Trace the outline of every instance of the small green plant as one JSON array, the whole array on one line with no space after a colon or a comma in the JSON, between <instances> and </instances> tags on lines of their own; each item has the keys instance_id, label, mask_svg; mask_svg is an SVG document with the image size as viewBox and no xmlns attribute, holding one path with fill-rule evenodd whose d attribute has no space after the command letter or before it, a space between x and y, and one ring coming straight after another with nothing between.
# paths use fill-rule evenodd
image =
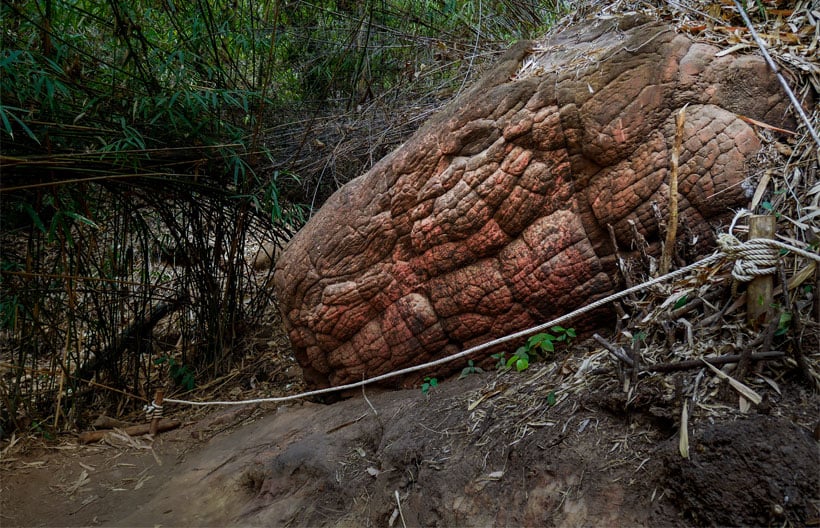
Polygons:
<instances>
[{"instance_id":1,"label":"small green plant","mask_svg":"<svg viewBox=\"0 0 820 528\"><path fill-rule=\"evenodd\" d=\"M463 368L460 375L458 379L463 379L470 375L483 372L482 368L474 365L474 360L468 360L468 366Z\"/></svg>"},{"instance_id":2,"label":"small green plant","mask_svg":"<svg viewBox=\"0 0 820 528\"><path fill-rule=\"evenodd\" d=\"M772 203L768 201L763 201L760 205L760 207L771 214L775 216L776 219L780 219L781 215L780 213L774 210L774 207Z\"/></svg>"},{"instance_id":3,"label":"small green plant","mask_svg":"<svg viewBox=\"0 0 820 528\"><path fill-rule=\"evenodd\" d=\"M526 346L522 346L507 360L504 366L504 370L508 370L515 366L516 371L520 372L526 370L529 366L530 356Z\"/></svg>"},{"instance_id":4,"label":"small green plant","mask_svg":"<svg viewBox=\"0 0 820 528\"><path fill-rule=\"evenodd\" d=\"M196 386L194 373L191 368L176 361L173 357L168 356L164 356L155 360L155 365L161 365L167 363L169 367L168 371L171 378L177 386L179 386L188 391L192 390Z\"/></svg>"},{"instance_id":5,"label":"small green plant","mask_svg":"<svg viewBox=\"0 0 820 528\"><path fill-rule=\"evenodd\" d=\"M783 311L780 315L777 329L774 335L777 336L782 336L787 334L791 326L792 320L792 313L787 311Z\"/></svg>"},{"instance_id":6,"label":"small green plant","mask_svg":"<svg viewBox=\"0 0 820 528\"><path fill-rule=\"evenodd\" d=\"M43 422L38 421L34 421L31 426L31 431L41 435L41 436L47 440L55 440L56 437L47 429L43 426Z\"/></svg>"},{"instance_id":7,"label":"small green plant","mask_svg":"<svg viewBox=\"0 0 820 528\"><path fill-rule=\"evenodd\" d=\"M425 377L422 385L421 390L423 394L428 394L430 390L438 385L438 381L436 377Z\"/></svg>"},{"instance_id":8,"label":"small green plant","mask_svg":"<svg viewBox=\"0 0 820 528\"><path fill-rule=\"evenodd\" d=\"M519 372L526 370L529 366L532 357L540 357L545 358L550 353L554 352L555 343L562 342L569 342L576 337L576 331L572 328L566 328L559 326L554 326L550 328L550 333L541 333L531 336L525 345L518 348L514 354L508 359L504 360L503 352L492 356L500 361L497 362L501 369L508 370L514 367Z\"/></svg>"}]
</instances>

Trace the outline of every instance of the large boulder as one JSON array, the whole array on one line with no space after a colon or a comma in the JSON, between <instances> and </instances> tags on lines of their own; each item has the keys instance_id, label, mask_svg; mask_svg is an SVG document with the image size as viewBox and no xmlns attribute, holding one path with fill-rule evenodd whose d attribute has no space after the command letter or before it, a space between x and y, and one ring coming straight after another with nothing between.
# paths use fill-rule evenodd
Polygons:
<instances>
[{"instance_id":1,"label":"large boulder","mask_svg":"<svg viewBox=\"0 0 820 528\"><path fill-rule=\"evenodd\" d=\"M341 188L290 242L276 264L275 287L286 328L309 385L317 387L347 383L430 360L548 320L619 289L609 225L623 249L633 242L632 222L656 251L660 224L655 211L667 216L669 160L675 134L675 113L688 104L679 178L681 236L695 255L711 248L714 224L750 198L749 165L761 146L755 131L741 116L782 126L787 107L775 77L757 55L716 55L717 47L695 42L666 25L635 16L590 23L563 31L540 42L520 43L512 48L484 78L368 172Z\"/></svg>"}]
</instances>

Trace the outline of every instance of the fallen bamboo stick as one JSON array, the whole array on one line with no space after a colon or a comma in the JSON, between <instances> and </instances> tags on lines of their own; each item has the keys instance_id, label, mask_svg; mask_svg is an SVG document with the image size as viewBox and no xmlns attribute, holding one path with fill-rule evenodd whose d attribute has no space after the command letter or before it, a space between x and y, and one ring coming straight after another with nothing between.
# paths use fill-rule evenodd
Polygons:
<instances>
[{"instance_id":1,"label":"fallen bamboo stick","mask_svg":"<svg viewBox=\"0 0 820 528\"><path fill-rule=\"evenodd\" d=\"M719 366L731 363L738 363L741 359L743 355L737 354L712 357L707 357L700 359L682 361L641 366L640 372L667 372L692 369L703 367L703 362L705 361L714 366ZM777 359L785 357L785 353L781 351L767 351L765 352L752 353L750 359L753 361L761 361ZM612 369L608 367L602 367L591 371L591 374L604 374L612 372ZM623 361L627 363L626 359L618 357Z\"/></svg>"},{"instance_id":2,"label":"fallen bamboo stick","mask_svg":"<svg viewBox=\"0 0 820 528\"><path fill-rule=\"evenodd\" d=\"M714 366L736 363L742 359L743 355L739 354L733 354L731 355L712 357L707 357L700 359L690 360L668 363L662 363L654 365L647 365L641 368L641 372L667 372L681 370L686 370L703 366L704 361ZM785 357L785 353L781 351L768 351L766 352L752 353L749 358L753 361L761 361L781 358Z\"/></svg>"},{"instance_id":3,"label":"fallen bamboo stick","mask_svg":"<svg viewBox=\"0 0 820 528\"><path fill-rule=\"evenodd\" d=\"M100 440L108 433L113 430L107 429L108 430L87 431L80 433L78 437L79 443L86 444L96 442ZM123 428L122 431L131 436L139 436L148 434L152 424L146 423ZM157 433L175 429L181 425L180 420L162 419L156 425L156 429Z\"/></svg>"}]
</instances>

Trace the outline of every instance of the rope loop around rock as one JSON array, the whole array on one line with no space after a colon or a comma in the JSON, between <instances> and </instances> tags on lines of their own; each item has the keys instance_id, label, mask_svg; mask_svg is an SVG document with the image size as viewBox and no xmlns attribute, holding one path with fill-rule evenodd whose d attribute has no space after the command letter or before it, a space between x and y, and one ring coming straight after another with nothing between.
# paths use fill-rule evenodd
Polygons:
<instances>
[{"instance_id":1,"label":"rope loop around rock","mask_svg":"<svg viewBox=\"0 0 820 528\"><path fill-rule=\"evenodd\" d=\"M748 282L759 276L771 275L776 272L778 253L777 246L769 239L752 239L746 242L741 242L734 236L730 234L722 234L717 237L718 248L728 257L734 261L732 272L732 277L741 282Z\"/></svg>"}]
</instances>

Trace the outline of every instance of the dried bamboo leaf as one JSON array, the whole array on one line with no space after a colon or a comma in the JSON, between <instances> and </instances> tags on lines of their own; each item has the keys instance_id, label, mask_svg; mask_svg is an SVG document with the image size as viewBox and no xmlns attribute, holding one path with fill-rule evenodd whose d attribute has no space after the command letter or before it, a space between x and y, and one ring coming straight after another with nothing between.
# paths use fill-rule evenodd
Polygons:
<instances>
[{"instance_id":1,"label":"dried bamboo leaf","mask_svg":"<svg viewBox=\"0 0 820 528\"><path fill-rule=\"evenodd\" d=\"M813 206L809 206L804 208L805 214L801 217L799 219L800 222L807 222L812 219L816 217L820 216L820 207ZM820 186L816 186L818 187L818 192L820 192Z\"/></svg>"},{"instance_id":2,"label":"dried bamboo leaf","mask_svg":"<svg viewBox=\"0 0 820 528\"><path fill-rule=\"evenodd\" d=\"M135 486L134 489L135 491L141 489L147 481L154 477L150 475L143 475L138 481Z\"/></svg>"},{"instance_id":3,"label":"dried bamboo leaf","mask_svg":"<svg viewBox=\"0 0 820 528\"><path fill-rule=\"evenodd\" d=\"M88 477L88 472L85 470L83 470L75 483L65 489L66 493L70 495L74 494L77 490L86 485L90 483L90 479Z\"/></svg>"},{"instance_id":4,"label":"dried bamboo leaf","mask_svg":"<svg viewBox=\"0 0 820 528\"><path fill-rule=\"evenodd\" d=\"M679 446L679 450L682 457L688 459L689 457L689 448L688 425L688 402L685 400L683 404L681 415L681 420Z\"/></svg>"},{"instance_id":5,"label":"dried bamboo leaf","mask_svg":"<svg viewBox=\"0 0 820 528\"><path fill-rule=\"evenodd\" d=\"M778 395L782 395L782 393L780 389L778 384L772 379L768 377L761 374L757 376L763 380L775 390L778 394Z\"/></svg>"},{"instance_id":6,"label":"dried bamboo leaf","mask_svg":"<svg viewBox=\"0 0 820 528\"><path fill-rule=\"evenodd\" d=\"M741 115L737 115L738 118L750 124L763 128L786 134L792 135L796 135L796 132L790 130L777 127L758 120L753 119L747 116ZM777 143L774 147L778 148Z\"/></svg>"},{"instance_id":7,"label":"dried bamboo leaf","mask_svg":"<svg viewBox=\"0 0 820 528\"><path fill-rule=\"evenodd\" d=\"M754 193L751 204L750 209L754 211L757 207L766 191L771 180L771 171L765 171L758 184Z\"/></svg>"},{"instance_id":8,"label":"dried bamboo leaf","mask_svg":"<svg viewBox=\"0 0 820 528\"><path fill-rule=\"evenodd\" d=\"M731 386L747 399L756 405L759 405L763 398L753 390L741 382L726 374L703 359L703 363L705 364L721 378L727 380Z\"/></svg>"},{"instance_id":9,"label":"dried bamboo leaf","mask_svg":"<svg viewBox=\"0 0 820 528\"><path fill-rule=\"evenodd\" d=\"M741 395L739 398L739 401L738 405L740 412L745 414L749 412L751 408L751 406L748 400Z\"/></svg>"},{"instance_id":10,"label":"dried bamboo leaf","mask_svg":"<svg viewBox=\"0 0 820 528\"><path fill-rule=\"evenodd\" d=\"M470 411L474 410L483 401L502 392L502 389L497 389L487 393L483 395L477 400L469 404L467 410Z\"/></svg>"},{"instance_id":11,"label":"dried bamboo leaf","mask_svg":"<svg viewBox=\"0 0 820 528\"><path fill-rule=\"evenodd\" d=\"M716 57L722 57L743 49L745 49L754 46L750 43L740 43L728 48L720 51L715 54Z\"/></svg>"},{"instance_id":12,"label":"dried bamboo leaf","mask_svg":"<svg viewBox=\"0 0 820 528\"><path fill-rule=\"evenodd\" d=\"M816 263L812 261L795 274L793 276L788 282L788 289L790 290L794 289L798 287L804 282L809 279L814 275L816 267Z\"/></svg>"}]
</instances>

